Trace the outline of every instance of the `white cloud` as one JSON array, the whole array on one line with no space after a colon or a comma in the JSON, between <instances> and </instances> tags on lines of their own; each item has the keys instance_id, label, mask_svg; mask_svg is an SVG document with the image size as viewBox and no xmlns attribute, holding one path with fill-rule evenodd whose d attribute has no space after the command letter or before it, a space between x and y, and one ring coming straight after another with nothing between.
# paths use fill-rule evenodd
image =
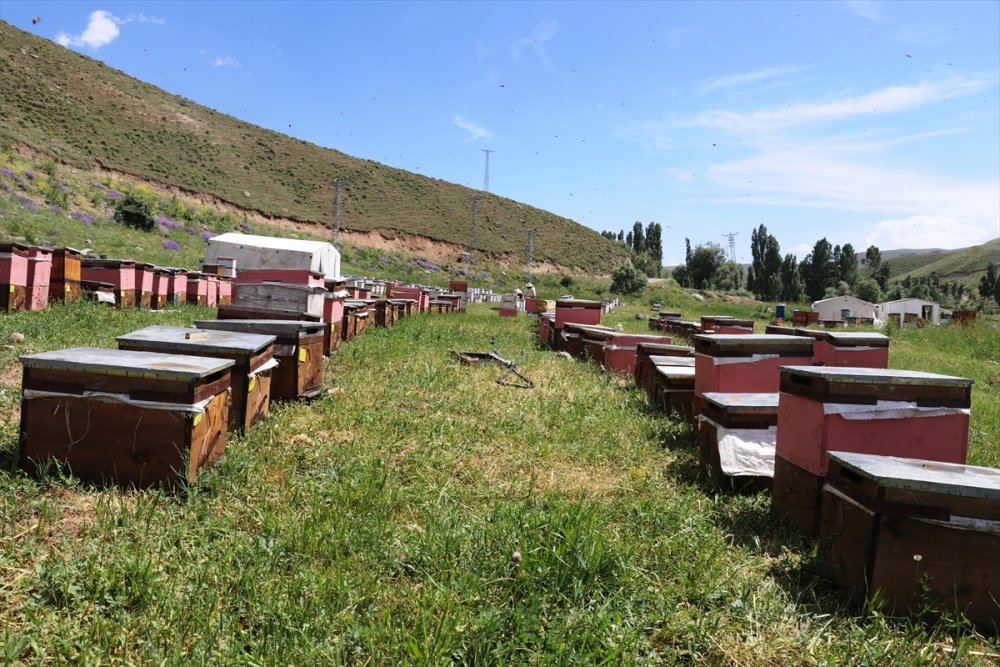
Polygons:
<instances>
[{"instance_id":1,"label":"white cloud","mask_svg":"<svg viewBox=\"0 0 1000 667\"><path fill-rule=\"evenodd\" d=\"M994 224L993 230L962 222L953 217L940 216L917 215L904 219L885 219L876 224L872 233L866 237L866 245L874 245L884 248L946 248L963 247L980 244L1000 236L1000 223Z\"/></svg>"},{"instance_id":2,"label":"white cloud","mask_svg":"<svg viewBox=\"0 0 1000 667\"><path fill-rule=\"evenodd\" d=\"M154 16L145 15L140 13L136 15L129 15L129 20L133 19L141 23L145 23L157 25L166 25L166 21L162 18Z\"/></svg>"},{"instance_id":3,"label":"white cloud","mask_svg":"<svg viewBox=\"0 0 1000 667\"><path fill-rule=\"evenodd\" d=\"M548 50L548 43L555 38L557 24L553 21L544 21L534 26L530 34L514 41L508 48L511 57L516 60L520 60L526 51L533 53L539 61L546 65L551 65Z\"/></svg>"},{"instance_id":4,"label":"white cloud","mask_svg":"<svg viewBox=\"0 0 1000 667\"><path fill-rule=\"evenodd\" d=\"M981 90L986 84L983 80L957 77L938 82L891 86L859 96L817 103L801 103L783 108L762 110L748 113L715 110L704 113L694 122L705 127L714 127L731 131L759 131L786 128L790 126L842 119L871 114L884 114L902 111Z\"/></svg>"},{"instance_id":5,"label":"white cloud","mask_svg":"<svg viewBox=\"0 0 1000 667\"><path fill-rule=\"evenodd\" d=\"M783 65L762 68L754 71L708 78L702 80L699 85L699 91L703 93L718 89L739 86L785 75L803 70L802 66Z\"/></svg>"},{"instance_id":6,"label":"white cloud","mask_svg":"<svg viewBox=\"0 0 1000 667\"><path fill-rule=\"evenodd\" d=\"M228 67L239 68L240 64L238 60L228 55L226 56L218 56L213 60L212 65L214 67Z\"/></svg>"},{"instance_id":7,"label":"white cloud","mask_svg":"<svg viewBox=\"0 0 1000 667\"><path fill-rule=\"evenodd\" d=\"M468 120L457 114L452 115L452 121L455 126L469 133L471 139L476 140L484 138L492 138L492 133L485 128Z\"/></svg>"},{"instance_id":8,"label":"white cloud","mask_svg":"<svg viewBox=\"0 0 1000 667\"><path fill-rule=\"evenodd\" d=\"M851 12L857 15L870 20L878 20L882 18L883 14L883 3L876 0L846 0L844 3Z\"/></svg>"},{"instance_id":9,"label":"white cloud","mask_svg":"<svg viewBox=\"0 0 1000 667\"><path fill-rule=\"evenodd\" d=\"M58 43L65 47L73 46L78 47L85 46L96 50L108 44L116 39L120 33L118 25L121 21L105 10L96 10L90 14L88 24L81 34L74 36L61 31L56 38Z\"/></svg>"}]
</instances>

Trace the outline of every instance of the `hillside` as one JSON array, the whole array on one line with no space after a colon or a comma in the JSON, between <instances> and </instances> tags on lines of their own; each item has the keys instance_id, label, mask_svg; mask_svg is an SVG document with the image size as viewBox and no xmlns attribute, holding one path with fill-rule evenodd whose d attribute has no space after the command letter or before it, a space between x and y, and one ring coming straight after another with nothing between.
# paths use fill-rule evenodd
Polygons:
<instances>
[{"instance_id":1,"label":"hillside","mask_svg":"<svg viewBox=\"0 0 1000 667\"><path fill-rule=\"evenodd\" d=\"M899 256L889 259L890 276L893 281L900 280L908 276L912 278L928 276L935 273L943 281L957 280L969 285L976 283L984 272L989 261L1000 263L1000 237L981 245L958 250L942 251L919 255Z\"/></svg>"},{"instance_id":2,"label":"hillside","mask_svg":"<svg viewBox=\"0 0 1000 667\"><path fill-rule=\"evenodd\" d=\"M392 241L403 233L464 246L470 241L470 202L475 190L356 158L244 122L137 80L102 63L0 22L0 97L5 101L0 120L0 141L37 152L74 167L122 174L218 200L223 203L263 217L317 224L329 224L335 178L349 184L342 197L342 228L365 232L377 230ZM590 272L606 272L626 254L616 245L589 228L542 210L491 194L484 195L479 207L479 248L495 257L520 262L526 245L526 229L535 228L534 255L536 262L566 266Z\"/></svg>"}]
</instances>

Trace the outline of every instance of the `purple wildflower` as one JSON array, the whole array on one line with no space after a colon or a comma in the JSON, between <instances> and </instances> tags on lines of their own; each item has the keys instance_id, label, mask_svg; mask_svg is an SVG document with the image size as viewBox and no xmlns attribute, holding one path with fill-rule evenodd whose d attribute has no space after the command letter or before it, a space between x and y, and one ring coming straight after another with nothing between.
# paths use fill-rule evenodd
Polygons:
<instances>
[{"instance_id":1,"label":"purple wildflower","mask_svg":"<svg viewBox=\"0 0 1000 667\"><path fill-rule=\"evenodd\" d=\"M93 187L103 190L106 192L108 191L108 187L103 184L99 182L96 181L92 183Z\"/></svg>"},{"instance_id":2,"label":"purple wildflower","mask_svg":"<svg viewBox=\"0 0 1000 667\"><path fill-rule=\"evenodd\" d=\"M436 271L441 270L439 266L429 261L422 258L417 258L415 261L417 265L428 270L432 271Z\"/></svg>"},{"instance_id":3,"label":"purple wildflower","mask_svg":"<svg viewBox=\"0 0 1000 667\"><path fill-rule=\"evenodd\" d=\"M0 174L9 179L14 179L15 175L13 171L6 167L0 167Z\"/></svg>"},{"instance_id":4,"label":"purple wildflower","mask_svg":"<svg viewBox=\"0 0 1000 667\"><path fill-rule=\"evenodd\" d=\"M107 197L112 200L118 200L123 198L124 196L122 193L114 189L108 189L106 191Z\"/></svg>"},{"instance_id":5,"label":"purple wildflower","mask_svg":"<svg viewBox=\"0 0 1000 667\"><path fill-rule=\"evenodd\" d=\"M35 173L31 171L27 170L24 172L24 176L30 180L34 180L36 177Z\"/></svg>"},{"instance_id":6,"label":"purple wildflower","mask_svg":"<svg viewBox=\"0 0 1000 667\"><path fill-rule=\"evenodd\" d=\"M175 251L180 251L181 247L179 243L175 241L167 239L162 242L162 248Z\"/></svg>"},{"instance_id":7,"label":"purple wildflower","mask_svg":"<svg viewBox=\"0 0 1000 667\"><path fill-rule=\"evenodd\" d=\"M156 223L163 227L170 229L178 229L182 226L180 224L170 219L163 216L157 216L155 219Z\"/></svg>"},{"instance_id":8,"label":"purple wildflower","mask_svg":"<svg viewBox=\"0 0 1000 667\"><path fill-rule=\"evenodd\" d=\"M59 191L64 194L68 192L68 190L64 183L60 183L58 186Z\"/></svg>"},{"instance_id":9,"label":"purple wildflower","mask_svg":"<svg viewBox=\"0 0 1000 667\"><path fill-rule=\"evenodd\" d=\"M251 231L251 227L246 223L241 223L240 226L243 231L248 233Z\"/></svg>"},{"instance_id":10,"label":"purple wildflower","mask_svg":"<svg viewBox=\"0 0 1000 667\"><path fill-rule=\"evenodd\" d=\"M184 231L192 235L197 235L197 231L193 228L188 226L189 227L184 227Z\"/></svg>"},{"instance_id":11,"label":"purple wildflower","mask_svg":"<svg viewBox=\"0 0 1000 667\"><path fill-rule=\"evenodd\" d=\"M60 215L64 214L64 210L60 207L54 205L49 207L49 212L59 215Z\"/></svg>"},{"instance_id":12,"label":"purple wildflower","mask_svg":"<svg viewBox=\"0 0 1000 667\"><path fill-rule=\"evenodd\" d=\"M94 221L93 217L81 211L73 211L70 215L72 218L83 223L87 225L92 225Z\"/></svg>"},{"instance_id":13,"label":"purple wildflower","mask_svg":"<svg viewBox=\"0 0 1000 667\"><path fill-rule=\"evenodd\" d=\"M216 236L216 234L210 231L204 231L201 235L202 238L207 241L215 236Z\"/></svg>"}]
</instances>

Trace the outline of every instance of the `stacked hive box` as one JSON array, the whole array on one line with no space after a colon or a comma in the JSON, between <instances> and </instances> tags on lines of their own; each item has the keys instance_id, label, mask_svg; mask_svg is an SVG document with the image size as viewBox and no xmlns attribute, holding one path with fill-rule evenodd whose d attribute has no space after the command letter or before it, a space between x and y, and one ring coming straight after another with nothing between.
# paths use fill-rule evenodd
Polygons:
<instances>
[{"instance_id":1,"label":"stacked hive box","mask_svg":"<svg viewBox=\"0 0 1000 667\"><path fill-rule=\"evenodd\" d=\"M81 280L93 284L111 285L115 298L116 305L120 308L131 308L136 306L136 271L135 262L131 260L109 259L90 259L86 258L81 261Z\"/></svg>"},{"instance_id":2,"label":"stacked hive box","mask_svg":"<svg viewBox=\"0 0 1000 667\"><path fill-rule=\"evenodd\" d=\"M772 501L778 514L810 533L815 533L819 495L828 465L827 452L834 451L898 456L961 464L966 462L972 379L903 370L806 366L781 368L778 428Z\"/></svg>"},{"instance_id":3,"label":"stacked hive box","mask_svg":"<svg viewBox=\"0 0 1000 667\"><path fill-rule=\"evenodd\" d=\"M581 332L587 354L590 358L607 370L620 373L634 374L636 365L636 346L641 343L651 343L665 345L672 345L672 338L664 336L649 334L634 334L613 330L601 329L594 327Z\"/></svg>"},{"instance_id":4,"label":"stacked hive box","mask_svg":"<svg viewBox=\"0 0 1000 667\"><path fill-rule=\"evenodd\" d=\"M602 312L602 303L598 301L593 301L574 299L561 299L556 301L555 324L556 329L561 330L568 323L591 325L599 325Z\"/></svg>"},{"instance_id":5,"label":"stacked hive box","mask_svg":"<svg viewBox=\"0 0 1000 667\"><path fill-rule=\"evenodd\" d=\"M653 399L653 370L663 359L672 357L689 358L693 365L694 359L694 351L692 347L667 344L641 342L636 345L635 381L637 386L644 387Z\"/></svg>"},{"instance_id":6,"label":"stacked hive box","mask_svg":"<svg viewBox=\"0 0 1000 667\"><path fill-rule=\"evenodd\" d=\"M274 336L257 334L163 326L151 326L116 338L120 349L230 359L235 363L231 371L232 394L229 415L229 432L244 430L268 415L272 370L278 365L273 356Z\"/></svg>"},{"instance_id":7,"label":"stacked hive box","mask_svg":"<svg viewBox=\"0 0 1000 667\"><path fill-rule=\"evenodd\" d=\"M877 333L855 332L854 333L823 331L823 337L816 340L814 347L814 364L826 366L847 367L888 368L889 356L889 337Z\"/></svg>"},{"instance_id":8,"label":"stacked hive box","mask_svg":"<svg viewBox=\"0 0 1000 667\"><path fill-rule=\"evenodd\" d=\"M74 474L84 478L112 480L141 487L194 481L199 468L221 455L226 445L231 360L90 348L74 348L21 357L24 365L20 457L21 466L31 471L43 470L50 459L67 463Z\"/></svg>"},{"instance_id":9,"label":"stacked hive box","mask_svg":"<svg viewBox=\"0 0 1000 667\"><path fill-rule=\"evenodd\" d=\"M0 312L12 312L25 309L27 300L28 262L28 248L19 244L11 243L2 243L0 247Z\"/></svg>"},{"instance_id":10,"label":"stacked hive box","mask_svg":"<svg viewBox=\"0 0 1000 667\"><path fill-rule=\"evenodd\" d=\"M737 477L748 479L755 488L768 488L773 474L779 403L779 393L720 393L708 392L702 395L700 422L698 430L701 466L718 482Z\"/></svg>"},{"instance_id":11,"label":"stacked hive box","mask_svg":"<svg viewBox=\"0 0 1000 667\"><path fill-rule=\"evenodd\" d=\"M52 264L49 287L49 302L56 302L61 301L70 302L79 300L81 295L81 278L80 271L81 261L80 252L71 248L61 247L53 251Z\"/></svg>"},{"instance_id":12,"label":"stacked hive box","mask_svg":"<svg viewBox=\"0 0 1000 667\"><path fill-rule=\"evenodd\" d=\"M27 283L26 308L33 311L42 310L48 305L53 254L51 250L32 246L29 250L28 263L28 279Z\"/></svg>"}]
</instances>

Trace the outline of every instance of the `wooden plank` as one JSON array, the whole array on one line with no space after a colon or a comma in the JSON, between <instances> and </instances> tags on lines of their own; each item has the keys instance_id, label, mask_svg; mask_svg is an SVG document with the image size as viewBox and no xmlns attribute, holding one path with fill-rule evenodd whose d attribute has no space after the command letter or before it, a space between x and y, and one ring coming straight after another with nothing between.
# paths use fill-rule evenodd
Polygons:
<instances>
[{"instance_id":1,"label":"wooden plank","mask_svg":"<svg viewBox=\"0 0 1000 667\"><path fill-rule=\"evenodd\" d=\"M822 488L823 478L813 474L783 459L780 455L776 455L772 494L772 506L778 517L797 526L811 536L816 536L818 528L819 496Z\"/></svg>"}]
</instances>

